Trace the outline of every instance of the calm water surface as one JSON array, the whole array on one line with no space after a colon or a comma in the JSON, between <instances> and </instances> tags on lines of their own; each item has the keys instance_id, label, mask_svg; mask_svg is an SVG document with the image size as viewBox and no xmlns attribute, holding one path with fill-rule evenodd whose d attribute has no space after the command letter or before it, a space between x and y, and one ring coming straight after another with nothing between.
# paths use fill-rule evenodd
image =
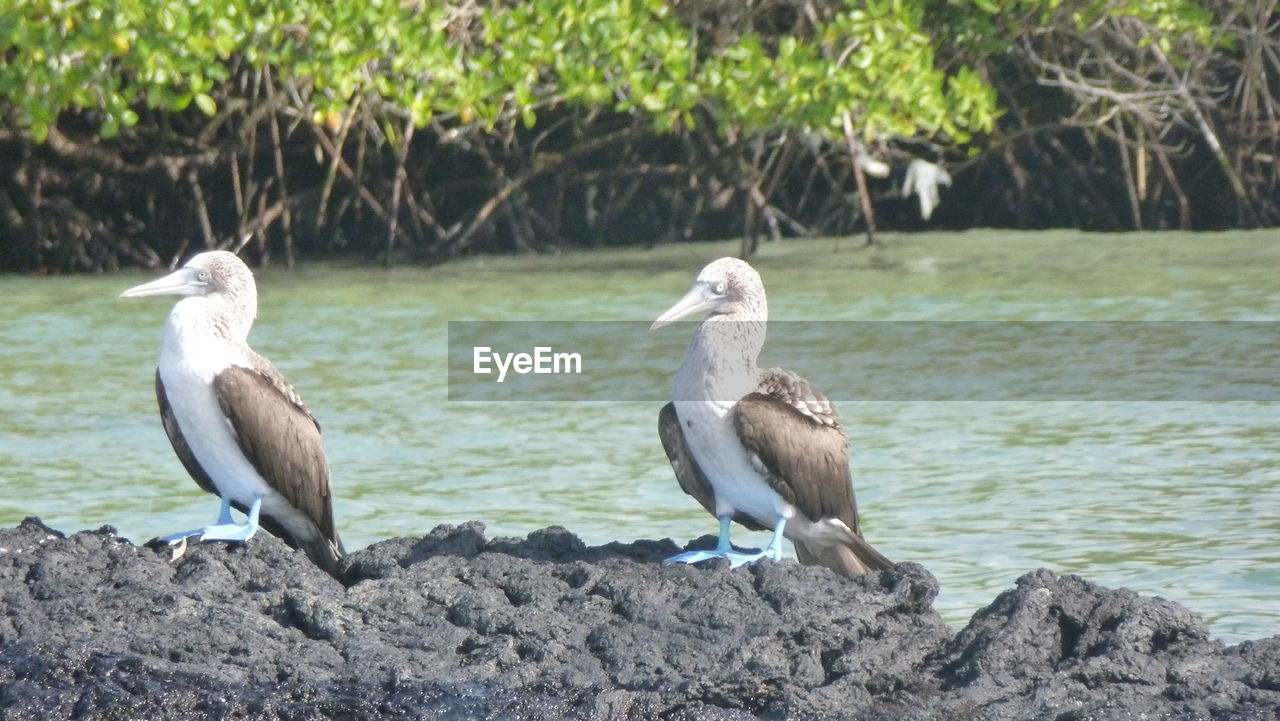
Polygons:
<instances>
[{"instance_id":1,"label":"calm water surface","mask_svg":"<svg viewBox=\"0 0 1280 721\"><path fill-rule=\"evenodd\" d=\"M319 265L259 272L260 317L250 340L290 376L325 428L342 535L351 550L396 535L420 535L437 524L482 519L493 535L520 535L551 524L565 525L590 543L670 536L680 542L715 531L716 522L678 489L656 436L657 403L466 403L447 400L446 322L450 320L651 320L681 295L702 263L734 250L731 243L534 258L473 259L434 269L356 269ZM865 535L890 558L924 563L943 584L937 608L957 625L1028 570L1041 566L1179 601L1204 615L1217 637L1230 641L1280 634L1280 404L1270 402L844 402ZM772 318L795 320L1280 320L1280 233L1189 234L973 233L892 237L885 250L861 250L857 240L796 241L767 245L755 263L768 286ZM156 414L151 380L169 300L116 300L119 292L156 274L0 280L0 523L11 525L32 514L67 532L109 523L136 541L205 524L216 515L216 500L198 490L173 455ZM768 537L736 529L735 542L762 545Z\"/></svg>"}]
</instances>

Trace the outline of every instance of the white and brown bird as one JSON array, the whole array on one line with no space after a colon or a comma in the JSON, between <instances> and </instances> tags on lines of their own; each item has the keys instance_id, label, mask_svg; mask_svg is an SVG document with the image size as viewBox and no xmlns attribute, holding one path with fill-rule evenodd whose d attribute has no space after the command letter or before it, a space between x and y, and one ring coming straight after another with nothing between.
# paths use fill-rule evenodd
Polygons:
<instances>
[{"instance_id":1,"label":"white and brown bird","mask_svg":"<svg viewBox=\"0 0 1280 721\"><path fill-rule=\"evenodd\" d=\"M801 563L822 565L847 576L888 568L892 563L862 538L848 461L848 439L828 398L795 373L781 369L758 369L757 360L764 343L768 314L766 297L760 276L748 263L734 258L721 258L703 268L689 292L651 325L654 330L686 317L701 316L674 383L674 400L660 410L659 435L682 489L720 520L719 542L714 550L684 552L667 561L690 563L725 556L734 567L766 557L780 560L782 537L792 540ZM733 520L753 530L773 530L773 536L767 548L757 553L735 552L729 541L729 526Z\"/></svg>"},{"instance_id":2,"label":"white and brown bird","mask_svg":"<svg viewBox=\"0 0 1280 721\"><path fill-rule=\"evenodd\" d=\"M196 535L201 540L248 541L260 526L298 548L328 572L335 573L344 550L335 528L329 470L318 424L292 386L274 365L247 345L247 337L257 312L257 292L252 272L236 255L221 250L197 254L183 267L166 277L126 290L120 297L131 298L165 295L182 296L168 316L155 384L163 426L179 459L200 488L221 498L220 512L215 525L162 538L174 545ZM245 524L234 523L229 509L233 506L248 516Z\"/></svg>"}]
</instances>

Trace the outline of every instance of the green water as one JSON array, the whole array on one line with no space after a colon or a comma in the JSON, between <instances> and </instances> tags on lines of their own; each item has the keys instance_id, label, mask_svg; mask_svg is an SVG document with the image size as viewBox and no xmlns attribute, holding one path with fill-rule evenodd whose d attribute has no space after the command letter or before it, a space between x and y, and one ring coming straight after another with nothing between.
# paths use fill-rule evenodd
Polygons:
<instances>
[{"instance_id":1,"label":"green water","mask_svg":"<svg viewBox=\"0 0 1280 721\"><path fill-rule=\"evenodd\" d=\"M292 379L325 428L341 533L352 550L389 536L422 534L437 524L481 519L493 534L518 534L560 523L592 543L643 538L689 539L714 532L716 524L675 483L655 432L658 403L465 403L447 400L446 320L651 320L680 296L702 263L736 249L726 243L529 258L472 259L433 269L316 266L259 272L260 317L250 340ZM866 535L886 556L923 563L943 584L937 607L951 623L960 623L1026 571L1041 566L1176 600L1205 615L1217 637L1230 641L1280 634L1280 404L1263 402L876 402L842 403ZM887 249L870 251L853 239L767 243L755 263L768 287L772 318L802 320L1280 320L1280 232L1221 234L1098 234L981 232L890 237ZM171 451L155 412L151 380L169 300L116 300L118 292L155 274L67 278L0 277L0 523L11 525L32 514L67 532L109 523L136 541L212 521L217 503L191 483ZM738 529L734 541L762 546L766 538Z\"/></svg>"}]
</instances>

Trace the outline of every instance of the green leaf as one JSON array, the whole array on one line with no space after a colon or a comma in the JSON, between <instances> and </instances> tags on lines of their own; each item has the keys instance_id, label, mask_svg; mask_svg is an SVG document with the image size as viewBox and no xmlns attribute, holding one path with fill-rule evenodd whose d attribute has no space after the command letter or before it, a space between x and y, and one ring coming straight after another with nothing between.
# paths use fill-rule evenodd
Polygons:
<instances>
[{"instance_id":1,"label":"green leaf","mask_svg":"<svg viewBox=\"0 0 1280 721\"><path fill-rule=\"evenodd\" d=\"M196 93L193 99L199 109L205 114L209 116L214 116L217 112L217 104L212 97L205 93Z\"/></svg>"}]
</instances>

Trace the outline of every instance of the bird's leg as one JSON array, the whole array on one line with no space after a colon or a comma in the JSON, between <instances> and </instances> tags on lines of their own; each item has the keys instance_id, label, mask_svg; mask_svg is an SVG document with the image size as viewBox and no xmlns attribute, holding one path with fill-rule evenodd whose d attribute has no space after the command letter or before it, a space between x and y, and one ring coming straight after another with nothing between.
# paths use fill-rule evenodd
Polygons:
<instances>
[{"instance_id":1,"label":"bird's leg","mask_svg":"<svg viewBox=\"0 0 1280 721\"><path fill-rule=\"evenodd\" d=\"M226 525L232 523L231 508L231 503L229 498L221 497L220 509L217 521L217 525Z\"/></svg>"},{"instance_id":2,"label":"bird's leg","mask_svg":"<svg viewBox=\"0 0 1280 721\"><path fill-rule=\"evenodd\" d=\"M203 528L200 535L200 541L213 540L238 541L242 542L250 539L257 532L259 525L259 517L262 501L262 495L256 495L249 509L246 522L242 524L237 524L231 521L229 509L229 501L224 499L223 509L226 513L225 521L221 515L217 524Z\"/></svg>"},{"instance_id":3,"label":"bird's leg","mask_svg":"<svg viewBox=\"0 0 1280 721\"><path fill-rule=\"evenodd\" d=\"M717 545L715 550L722 553L726 553L732 551L732 547L729 537L731 520L730 516L726 515L719 518L720 526Z\"/></svg>"},{"instance_id":4,"label":"bird's leg","mask_svg":"<svg viewBox=\"0 0 1280 721\"><path fill-rule=\"evenodd\" d=\"M764 551L764 553L769 554L775 562L782 560L782 544L784 535L784 531L787 524L787 519L783 517L779 517L776 522L771 541Z\"/></svg>"},{"instance_id":5,"label":"bird's leg","mask_svg":"<svg viewBox=\"0 0 1280 721\"><path fill-rule=\"evenodd\" d=\"M733 517L726 515L720 517L720 531L717 544L714 549L706 551L692 551L681 553L666 559L663 563L685 563L689 564L720 557L726 557L733 552L729 537L729 528Z\"/></svg>"},{"instance_id":6,"label":"bird's leg","mask_svg":"<svg viewBox=\"0 0 1280 721\"><path fill-rule=\"evenodd\" d=\"M770 558L776 562L781 561L783 533L788 520L783 517L778 517L771 540L767 547L761 551L753 553L745 553L733 551L726 553L725 557L729 559L731 566L735 568L741 565L758 561L764 558Z\"/></svg>"}]
</instances>

